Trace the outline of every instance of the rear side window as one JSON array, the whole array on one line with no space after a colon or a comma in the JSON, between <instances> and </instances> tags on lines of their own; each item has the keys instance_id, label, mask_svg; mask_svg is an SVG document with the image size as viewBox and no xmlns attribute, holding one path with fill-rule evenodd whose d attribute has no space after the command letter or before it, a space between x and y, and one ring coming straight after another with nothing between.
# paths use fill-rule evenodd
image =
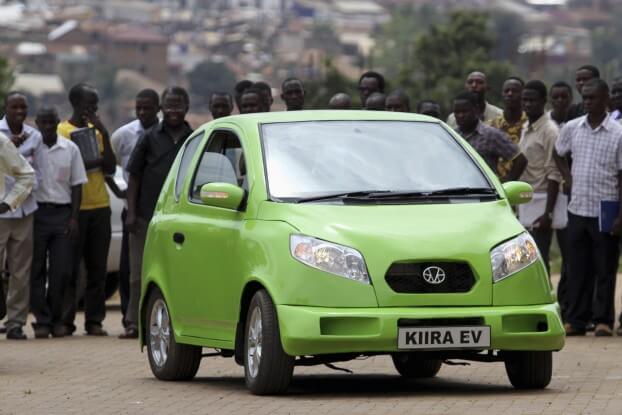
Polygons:
<instances>
[{"instance_id":1,"label":"rear side window","mask_svg":"<svg viewBox=\"0 0 622 415\"><path fill-rule=\"evenodd\" d=\"M185 179L188 174L190 164L195 154L203 136L203 131L194 136L189 139L186 144L184 148L183 153L178 172L175 184L175 195L176 201L180 201L179 200Z\"/></svg>"},{"instance_id":2,"label":"rear side window","mask_svg":"<svg viewBox=\"0 0 622 415\"><path fill-rule=\"evenodd\" d=\"M240 186L247 190L248 185L246 177L246 167L244 155L239 139L235 134L229 131L215 131L211 136L198 164L191 187L189 198L194 202L201 203L200 198L200 191L202 186L209 183L218 182L228 183Z\"/></svg>"}]
</instances>

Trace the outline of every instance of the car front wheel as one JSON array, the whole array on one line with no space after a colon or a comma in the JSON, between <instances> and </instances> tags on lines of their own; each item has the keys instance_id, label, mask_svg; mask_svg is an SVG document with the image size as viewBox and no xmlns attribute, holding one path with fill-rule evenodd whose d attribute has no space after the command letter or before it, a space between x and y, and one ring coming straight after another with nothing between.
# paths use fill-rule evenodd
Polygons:
<instances>
[{"instance_id":1,"label":"car front wheel","mask_svg":"<svg viewBox=\"0 0 622 415\"><path fill-rule=\"evenodd\" d=\"M518 389L542 389L549 385L552 375L552 351L517 351L515 352L504 352L504 358L507 375L512 385Z\"/></svg>"},{"instance_id":2,"label":"car front wheel","mask_svg":"<svg viewBox=\"0 0 622 415\"><path fill-rule=\"evenodd\" d=\"M247 314L244 343L244 364L246 385L253 394L262 395L283 393L288 387L293 373L294 357L287 355L283 350L275 307L268 293L264 290L259 290L252 298Z\"/></svg>"},{"instance_id":3,"label":"car front wheel","mask_svg":"<svg viewBox=\"0 0 622 415\"><path fill-rule=\"evenodd\" d=\"M442 365L442 360L438 359L432 359L423 357L420 353L396 353L391 356L396 369L403 377L410 378L432 378L439 372Z\"/></svg>"},{"instance_id":4,"label":"car front wheel","mask_svg":"<svg viewBox=\"0 0 622 415\"><path fill-rule=\"evenodd\" d=\"M156 289L150 295L147 308L145 334L149 361L152 372L159 380L189 380L195 376L199 367L202 355L202 347L180 344L175 341L172 323L166 302L161 292Z\"/></svg>"}]
</instances>

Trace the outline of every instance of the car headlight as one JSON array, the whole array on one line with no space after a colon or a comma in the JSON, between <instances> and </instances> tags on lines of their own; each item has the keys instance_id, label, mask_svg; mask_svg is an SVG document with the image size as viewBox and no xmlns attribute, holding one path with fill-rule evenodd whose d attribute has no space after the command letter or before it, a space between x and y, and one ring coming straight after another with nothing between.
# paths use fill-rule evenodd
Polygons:
<instances>
[{"instance_id":1,"label":"car headlight","mask_svg":"<svg viewBox=\"0 0 622 415\"><path fill-rule=\"evenodd\" d=\"M356 281L368 284L370 283L365 261L361 253L352 248L328 242L311 237L302 235L290 235L290 250L293 257L303 263L314 268L339 276Z\"/></svg>"},{"instance_id":2,"label":"car headlight","mask_svg":"<svg viewBox=\"0 0 622 415\"><path fill-rule=\"evenodd\" d=\"M491 252L491 260L492 266L493 282L497 282L508 277L534 263L539 257L539 252L535 242L531 236L527 233L523 233L515 238L496 247Z\"/></svg>"}]
</instances>

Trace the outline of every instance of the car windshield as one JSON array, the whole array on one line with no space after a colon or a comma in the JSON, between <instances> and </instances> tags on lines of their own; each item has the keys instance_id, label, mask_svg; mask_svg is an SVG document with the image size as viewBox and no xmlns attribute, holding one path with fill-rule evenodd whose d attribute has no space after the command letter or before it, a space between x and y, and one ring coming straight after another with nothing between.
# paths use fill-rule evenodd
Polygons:
<instances>
[{"instance_id":1,"label":"car windshield","mask_svg":"<svg viewBox=\"0 0 622 415\"><path fill-rule=\"evenodd\" d=\"M275 123L261 125L269 194L273 200L287 201L358 192L436 192L451 189L481 189L490 190L490 184L481 170L457 141L439 124L422 122L396 121L314 121L310 122Z\"/></svg>"}]
</instances>

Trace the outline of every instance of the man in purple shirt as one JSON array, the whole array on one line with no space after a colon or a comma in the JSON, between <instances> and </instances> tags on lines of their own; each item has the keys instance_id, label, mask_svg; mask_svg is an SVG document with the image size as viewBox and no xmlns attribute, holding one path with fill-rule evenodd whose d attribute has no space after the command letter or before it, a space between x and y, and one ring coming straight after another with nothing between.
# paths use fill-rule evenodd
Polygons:
<instances>
[{"instance_id":1,"label":"man in purple shirt","mask_svg":"<svg viewBox=\"0 0 622 415\"><path fill-rule=\"evenodd\" d=\"M503 132L495 128L489 126L480 121L476 104L477 98L472 92L463 92L454 98L454 113L456 122L458 126L458 131L462 136L479 154L493 171L498 174L497 166L499 161L513 161L511 170L504 176L499 178L503 181L509 181L518 180L525 169L527 165L527 160L520 150L517 145L513 144Z\"/></svg>"}]
</instances>

